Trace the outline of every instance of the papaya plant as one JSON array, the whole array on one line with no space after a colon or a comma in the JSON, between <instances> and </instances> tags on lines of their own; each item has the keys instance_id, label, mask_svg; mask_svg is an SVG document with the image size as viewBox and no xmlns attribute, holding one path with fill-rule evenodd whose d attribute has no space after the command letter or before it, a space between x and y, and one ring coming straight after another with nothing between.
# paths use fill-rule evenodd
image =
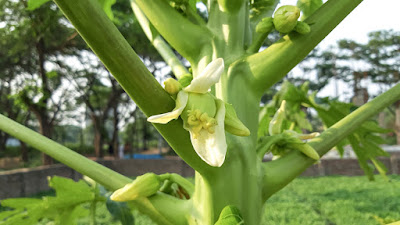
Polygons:
<instances>
[{"instance_id":1,"label":"papaya plant","mask_svg":"<svg viewBox=\"0 0 400 225\"><path fill-rule=\"evenodd\" d=\"M111 7L113 0L54 0L67 18L128 94L148 117L155 127L179 156L196 171L194 185L176 174L145 174L133 180L106 168L48 139L5 117L0 115L0 129L16 137L94 180L115 193L110 198L115 201L126 201L131 206L150 216L157 224L199 224L203 225L222 224L260 224L263 206L270 197L289 183L336 145L340 146L347 137L356 146L360 132L365 135L365 123L374 115L400 98L400 85L396 86L347 115L337 115L333 118L329 117L329 109L312 102L309 98L301 99L326 114L328 128L320 134L302 134L300 129L291 129L286 120L294 118L295 124L304 120L287 107L296 107L290 99L277 100L279 109L271 114L271 120L259 120L261 98L265 92L278 82L329 34L363 0L330 0L323 4L321 0L299 0L297 6L282 6L277 9L279 0L210 0L206 1L188 0L131 0L132 9L148 38L169 66L176 78L165 81L165 89L158 83L113 24ZM281 38L267 48L260 49L271 32L280 32ZM272 152L277 156L275 160L263 162L265 152ZM190 65L189 70L176 54L177 51ZM199 11L196 5L203 5L204 10ZM296 92L292 92L291 97L296 97ZM369 160L377 155L368 155ZM30 0L35 3L46 1Z\"/></svg>"}]
</instances>

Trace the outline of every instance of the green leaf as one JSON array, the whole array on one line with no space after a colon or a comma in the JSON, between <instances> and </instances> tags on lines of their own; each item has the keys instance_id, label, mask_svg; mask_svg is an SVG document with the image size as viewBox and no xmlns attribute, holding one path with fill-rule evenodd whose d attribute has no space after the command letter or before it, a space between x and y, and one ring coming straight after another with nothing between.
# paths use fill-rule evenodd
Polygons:
<instances>
[{"instance_id":1,"label":"green leaf","mask_svg":"<svg viewBox=\"0 0 400 225\"><path fill-rule=\"evenodd\" d=\"M238 208L237 207L232 205L225 206L221 213L218 220L215 224L216 225L243 225L245 224L243 219Z\"/></svg>"},{"instance_id":2,"label":"green leaf","mask_svg":"<svg viewBox=\"0 0 400 225\"><path fill-rule=\"evenodd\" d=\"M128 203L122 202L116 202L109 199L111 198L108 197L106 202L106 206L111 215L117 220L121 222L122 225L129 225L134 224L134 218L132 214L131 210L127 204Z\"/></svg>"},{"instance_id":3,"label":"green leaf","mask_svg":"<svg viewBox=\"0 0 400 225\"><path fill-rule=\"evenodd\" d=\"M44 4L50 1L51 0L28 0L28 4L27 2L28 5L27 10L32 11L38 8Z\"/></svg>"},{"instance_id":4,"label":"green leaf","mask_svg":"<svg viewBox=\"0 0 400 225\"><path fill-rule=\"evenodd\" d=\"M13 208L14 210L2 212L0 214L0 218L5 218L5 221L1 224L36 224L41 219L45 218L56 221L59 224L72 225L76 223L76 218L86 215L87 210L79 206L83 203L92 202L100 199L96 199L96 194L98 193L98 189L90 187L88 184L83 181L76 182L70 179L55 176L55 177L49 179L49 185L56 190L56 196L44 197L41 199L27 198L11 199L1 200L1 206Z\"/></svg>"},{"instance_id":5,"label":"green leaf","mask_svg":"<svg viewBox=\"0 0 400 225\"><path fill-rule=\"evenodd\" d=\"M51 71L49 72L48 73L47 71L46 76L51 79L52 78L54 78L58 76L58 75L57 71Z\"/></svg>"},{"instance_id":6,"label":"green leaf","mask_svg":"<svg viewBox=\"0 0 400 225\"><path fill-rule=\"evenodd\" d=\"M98 1L102 7L102 8L107 15L110 20L114 20L114 15L112 11L112 7L116 2L116 0L98 0Z\"/></svg>"},{"instance_id":7,"label":"green leaf","mask_svg":"<svg viewBox=\"0 0 400 225\"><path fill-rule=\"evenodd\" d=\"M300 20L304 20L312 14L321 6L322 6L323 2L322 0L298 0L297 3L297 7L299 7L303 14L303 15Z\"/></svg>"},{"instance_id":8,"label":"green leaf","mask_svg":"<svg viewBox=\"0 0 400 225\"><path fill-rule=\"evenodd\" d=\"M387 182L388 180L388 179L386 175L386 174L388 171L388 170L384 164L378 160L376 159L371 159L371 160L373 163L375 167L381 175Z\"/></svg>"}]
</instances>

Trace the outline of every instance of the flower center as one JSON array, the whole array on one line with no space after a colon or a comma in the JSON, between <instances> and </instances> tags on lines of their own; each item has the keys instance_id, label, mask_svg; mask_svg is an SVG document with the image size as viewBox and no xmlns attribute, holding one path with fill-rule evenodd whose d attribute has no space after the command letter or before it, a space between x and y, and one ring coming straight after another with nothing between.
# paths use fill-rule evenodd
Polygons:
<instances>
[{"instance_id":1,"label":"flower center","mask_svg":"<svg viewBox=\"0 0 400 225\"><path fill-rule=\"evenodd\" d=\"M194 138L197 139L198 135L200 135L200 131L203 129L207 130L209 133L213 134L215 131L215 125L217 125L217 122L215 118L209 117L207 113L202 113L200 110L197 109L193 110L188 110L187 113L188 115L187 120L187 124L189 125L192 132Z\"/></svg>"}]
</instances>

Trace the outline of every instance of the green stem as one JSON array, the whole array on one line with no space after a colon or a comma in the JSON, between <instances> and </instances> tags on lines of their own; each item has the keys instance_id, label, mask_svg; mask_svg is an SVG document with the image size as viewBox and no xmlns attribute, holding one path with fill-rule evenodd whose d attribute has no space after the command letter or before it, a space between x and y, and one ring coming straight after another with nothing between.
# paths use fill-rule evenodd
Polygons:
<instances>
[{"instance_id":1,"label":"green stem","mask_svg":"<svg viewBox=\"0 0 400 225\"><path fill-rule=\"evenodd\" d=\"M167 64L170 66L173 73L178 79L184 75L190 73L177 57L169 46L150 23L146 17L137 5L135 1L131 0L131 6L134 13L139 22L139 23L148 39L153 45Z\"/></svg>"},{"instance_id":2,"label":"green stem","mask_svg":"<svg viewBox=\"0 0 400 225\"><path fill-rule=\"evenodd\" d=\"M174 108L174 101L151 74L146 67L111 21L108 18L96 0L55 0L56 3L71 22L83 38L121 85L127 93L147 116L169 112ZM190 141L189 132L183 129L183 122L180 120L175 120L167 124L153 124L156 128L165 139L183 160L193 168L203 173L210 168L195 152Z\"/></svg>"},{"instance_id":3,"label":"green stem","mask_svg":"<svg viewBox=\"0 0 400 225\"><path fill-rule=\"evenodd\" d=\"M264 156L270 149L272 145L282 140L283 139L281 135L276 135L272 136L267 136L262 138L261 142L257 147L257 155L260 160L262 160Z\"/></svg>"},{"instance_id":4,"label":"green stem","mask_svg":"<svg viewBox=\"0 0 400 225\"><path fill-rule=\"evenodd\" d=\"M152 220L158 224L163 225L187 225L187 218L190 216L192 204L190 200L182 200L172 196L159 192L147 198L142 198L129 202L130 205L136 208L141 212L149 216Z\"/></svg>"},{"instance_id":5,"label":"green stem","mask_svg":"<svg viewBox=\"0 0 400 225\"><path fill-rule=\"evenodd\" d=\"M294 67L302 60L306 57L309 52L315 48L323 39L327 35L363 0L329 0L311 16L305 21L311 26L311 32L307 34L303 35L293 32L283 37L278 41L263 51L247 57L247 61L255 78L254 87L260 95L267 89L280 80Z\"/></svg>"},{"instance_id":6,"label":"green stem","mask_svg":"<svg viewBox=\"0 0 400 225\"><path fill-rule=\"evenodd\" d=\"M90 209L90 225L96 225L96 207L97 201L93 201L91 204Z\"/></svg>"},{"instance_id":7,"label":"green stem","mask_svg":"<svg viewBox=\"0 0 400 225\"><path fill-rule=\"evenodd\" d=\"M136 2L146 16L161 35L165 38L168 43L190 62L195 62L200 55L201 47L202 46L210 41L211 35L209 31L206 27L194 24L180 14L169 5L167 1L163 0L154 0L150 1L146 0L136 0Z\"/></svg>"},{"instance_id":8,"label":"green stem","mask_svg":"<svg viewBox=\"0 0 400 225\"><path fill-rule=\"evenodd\" d=\"M371 117L400 99L400 84L398 84L389 90L359 108L329 128L318 136L307 143L318 152L320 156L324 155L338 143L349 135L362 125L367 120ZM263 191L263 199L266 200L273 194L285 186L304 171L316 161L297 151L293 151L277 160L262 164L265 172L263 180L264 180Z\"/></svg>"},{"instance_id":9,"label":"green stem","mask_svg":"<svg viewBox=\"0 0 400 225\"><path fill-rule=\"evenodd\" d=\"M207 27L208 26L215 36L214 41L215 57L223 57L226 65L228 65L238 58L242 56L244 51L246 27L248 18L247 6L247 1L242 2L239 10L233 13L225 12L221 11L218 2L214 1L210 7L211 9Z\"/></svg>"},{"instance_id":10,"label":"green stem","mask_svg":"<svg viewBox=\"0 0 400 225\"><path fill-rule=\"evenodd\" d=\"M74 169L80 173L88 176L105 187L110 190L116 190L131 182L131 179L109 169L65 147L18 123L0 114L0 130L1 130L18 139L24 142L68 166Z\"/></svg>"},{"instance_id":11,"label":"green stem","mask_svg":"<svg viewBox=\"0 0 400 225\"><path fill-rule=\"evenodd\" d=\"M269 33L265 33L257 35L256 39L254 41L247 50L247 52L252 54L253 53L257 53L261 47L267 37L268 37Z\"/></svg>"}]
</instances>

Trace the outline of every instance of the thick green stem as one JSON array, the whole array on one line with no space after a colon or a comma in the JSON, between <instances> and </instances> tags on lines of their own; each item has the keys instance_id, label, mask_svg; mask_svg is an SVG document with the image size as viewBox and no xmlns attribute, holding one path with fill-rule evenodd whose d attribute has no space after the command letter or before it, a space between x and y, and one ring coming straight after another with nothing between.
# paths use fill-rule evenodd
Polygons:
<instances>
[{"instance_id":1,"label":"thick green stem","mask_svg":"<svg viewBox=\"0 0 400 225\"><path fill-rule=\"evenodd\" d=\"M254 86L260 95L268 88L280 80L294 67L302 60L306 57L308 53L316 47L323 39L327 35L363 0L330 0L326 3L304 22L309 24L311 28L311 32L304 35L293 32L283 37L278 41L263 51L250 56L247 59L252 72L255 78Z\"/></svg>"},{"instance_id":2,"label":"thick green stem","mask_svg":"<svg viewBox=\"0 0 400 225\"><path fill-rule=\"evenodd\" d=\"M400 84L397 85L359 108L329 128L317 137L308 142L319 154L321 156L325 154L338 143L349 135L362 125L368 119L382 110L400 99ZM266 200L273 194L285 186L304 171L316 161L313 160L303 154L296 151L293 152L284 156L277 160L266 163L263 164L265 173L264 177L263 194L263 199Z\"/></svg>"},{"instance_id":3,"label":"thick green stem","mask_svg":"<svg viewBox=\"0 0 400 225\"><path fill-rule=\"evenodd\" d=\"M210 41L211 35L209 31L206 27L194 24L180 14L169 5L167 1L163 0L154 0L150 1L146 0L136 0L137 4L160 34L165 38L168 43L190 62L196 61L200 55L201 47L202 46Z\"/></svg>"},{"instance_id":4,"label":"thick green stem","mask_svg":"<svg viewBox=\"0 0 400 225\"><path fill-rule=\"evenodd\" d=\"M54 0L76 29L128 94L147 116L168 112L174 108L174 101L164 90L152 75L114 25L108 18L96 0ZM157 129L182 159L192 167L200 172L205 172L210 167L200 159L193 149L190 140L188 132L183 129L183 124L181 120L176 120L164 125L154 125Z\"/></svg>"},{"instance_id":5,"label":"thick green stem","mask_svg":"<svg viewBox=\"0 0 400 225\"><path fill-rule=\"evenodd\" d=\"M88 176L97 182L101 184L110 190L116 190L123 187L126 184L132 182L131 178L126 177L95 162L63 146L20 124L0 114L0 130L1 130L35 148L68 166L74 169L80 173Z\"/></svg>"},{"instance_id":6,"label":"thick green stem","mask_svg":"<svg viewBox=\"0 0 400 225\"><path fill-rule=\"evenodd\" d=\"M245 36L248 23L246 22L248 19L248 14L247 1L242 1L241 5L239 10L233 13L226 12L222 12L217 2L211 3L211 9L208 24L209 29L212 31L215 36L213 41L214 53L214 57L223 57L226 64L230 64L235 60L243 55L245 42Z\"/></svg>"},{"instance_id":7,"label":"thick green stem","mask_svg":"<svg viewBox=\"0 0 400 225\"><path fill-rule=\"evenodd\" d=\"M181 62L174 53L170 47L163 39L155 29L149 22L134 0L131 0L131 6L136 17L146 36L156 49L167 64L170 66L173 73L178 79L184 75L189 73L185 66Z\"/></svg>"}]
</instances>

